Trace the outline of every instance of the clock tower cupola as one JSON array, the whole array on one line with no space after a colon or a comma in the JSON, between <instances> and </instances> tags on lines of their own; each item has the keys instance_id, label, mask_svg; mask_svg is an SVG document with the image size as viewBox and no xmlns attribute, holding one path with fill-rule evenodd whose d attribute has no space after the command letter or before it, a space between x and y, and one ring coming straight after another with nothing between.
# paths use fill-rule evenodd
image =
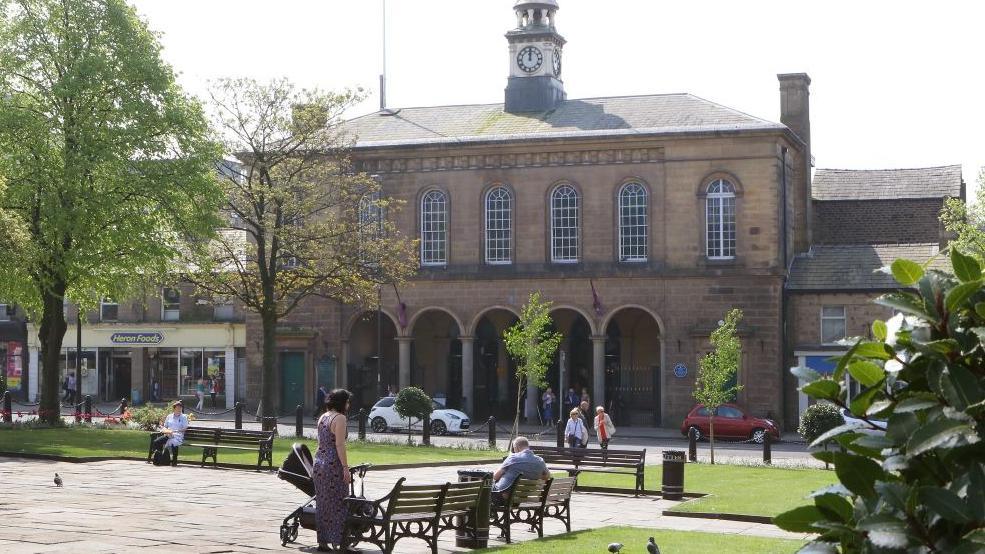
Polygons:
<instances>
[{"instance_id":1,"label":"clock tower cupola","mask_svg":"<svg viewBox=\"0 0 985 554\"><path fill-rule=\"evenodd\" d=\"M517 27L505 34L509 43L510 65L510 74L505 94L505 111L511 113L540 112L553 110L567 98L561 78L562 66L562 49L566 41L558 32L556 26L558 7L557 0L518 0L514 7L517 19Z\"/></svg>"}]
</instances>

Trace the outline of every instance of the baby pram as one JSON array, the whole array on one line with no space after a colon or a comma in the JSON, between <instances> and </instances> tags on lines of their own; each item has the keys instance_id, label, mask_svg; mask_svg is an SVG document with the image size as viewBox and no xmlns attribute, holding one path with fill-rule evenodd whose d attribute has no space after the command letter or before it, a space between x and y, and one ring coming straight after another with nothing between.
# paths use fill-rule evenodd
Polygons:
<instances>
[{"instance_id":1,"label":"baby pram","mask_svg":"<svg viewBox=\"0 0 985 554\"><path fill-rule=\"evenodd\" d=\"M308 501L303 504L285 518L280 528L280 536L283 547L297 539L299 527L316 531L315 501L315 489L313 479L313 458L307 445L296 443L292 447L291 452L284 461L278 471L278 477L290 483L310 497ZM353 477L350 483L350 496L345 501L361 500L365 499L364 490L364 477L372 464L363 464L348 468ZM355 495L355 486L356 476L360 480L360 495Z\"/></svg>"}]
</instances>

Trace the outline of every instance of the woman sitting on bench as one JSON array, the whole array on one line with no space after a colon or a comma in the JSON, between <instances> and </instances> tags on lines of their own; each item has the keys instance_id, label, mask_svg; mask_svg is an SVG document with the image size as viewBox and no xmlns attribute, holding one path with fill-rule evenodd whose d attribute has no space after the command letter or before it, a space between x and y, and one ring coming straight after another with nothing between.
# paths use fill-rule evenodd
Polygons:
<instances>
[{"instance_id":1,"label":"woman sitting on bench","mask_svg":"<svg viewBox=\"0 0 985 554\"><path fill-rule=\"evenodd\" d=\"M163 451L165 448L172 449L179 446L183 443L184 433L190 424L188 418L183 412L183 405L181 401L177 400L172 404L173 412L167 416L163 423L161 431L163 435L155 440L153 448L156 451Z\"/></svg>"}]
</instances>

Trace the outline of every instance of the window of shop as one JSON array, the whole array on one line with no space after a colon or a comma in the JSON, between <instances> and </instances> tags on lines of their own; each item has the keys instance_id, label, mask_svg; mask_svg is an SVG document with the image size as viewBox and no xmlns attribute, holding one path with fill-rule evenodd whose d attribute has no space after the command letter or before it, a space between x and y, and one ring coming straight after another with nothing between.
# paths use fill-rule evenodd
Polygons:
<instances>
[{"instance_id":1,"label":"window of shop","mask_svg":"<svg viewBox=\"0 0 985 554\"><path fill-rule=\"evenodd\" d=\"M100 305L100 320L106 322L113 322L118 321L119 311L119 304L110 298L104 298Z\"/></svg>"},{"instance_id":2,"label":"window of shop","mask_svg":"<svg viewBox=\"0 0 985 554\"><path fill-rule=\"evenodd\" d=\"M179 289L166 287L162 291L162 321L178 321L180 318L180 306L181 294Z\"/></svg>"},{"instance_id":3,"label":"window of shop","mask_svg":"<svg viewBox=\"0 0 985 554\"><path fill-rule=\"evenodd\" d=\"M823 306L821 316L821 344L832 344L837 342L846 338L846 315L844 306Z\"/></svg>"},{"instance_id":4,"label":"window of shop","mask_svg":"<svg viewBox=\"0 0 985 554\"><path fill-rule=\"evenodd\" d=\"M204 386L204 376L203 351L199 349L183 349L180 350L180 395L185 396L195 396L199 381L202 380Z\"/></svg>"}]
</instances>

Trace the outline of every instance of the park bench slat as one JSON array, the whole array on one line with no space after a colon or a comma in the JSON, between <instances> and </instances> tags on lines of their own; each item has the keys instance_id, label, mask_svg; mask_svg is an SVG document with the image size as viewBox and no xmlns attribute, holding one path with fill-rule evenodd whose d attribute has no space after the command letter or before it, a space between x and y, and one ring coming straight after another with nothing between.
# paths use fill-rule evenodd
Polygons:
<instances>
[{"instance_id":1,"label":"park bench slat","mask_svg":"<svg viewBox=\"0 0 985 554\"><path fill-rule=\"evenodd\" d=\"M644 491L645 450L592 450L580 448L541 446L531 446L531 450L537 455L543 458L551 470L563 470L574 476L582 472L619 474L624 475L635 475L636 481L634 489L637 496Z\"/></svg>"},{"instance_id":2,"label":"park bench slat","mask_svg":"<svg viewBox=\"0 0 985 554\"><path fill-rule=\"evenodd\" d=\"M204 466L207 458L212 457L214 467L217 467L217 453L219 449L244 450L252 450L258 452L257 470L265 460L272 469L273 432L199 427L188 427L185 431L182 447L194 447L203 449L202 466ZM153 442L161 433L152 433L148 457L149 462L153 453ZM174 448L173 455L176 463L179 448Z\"/></svg>"}]
</instances>

